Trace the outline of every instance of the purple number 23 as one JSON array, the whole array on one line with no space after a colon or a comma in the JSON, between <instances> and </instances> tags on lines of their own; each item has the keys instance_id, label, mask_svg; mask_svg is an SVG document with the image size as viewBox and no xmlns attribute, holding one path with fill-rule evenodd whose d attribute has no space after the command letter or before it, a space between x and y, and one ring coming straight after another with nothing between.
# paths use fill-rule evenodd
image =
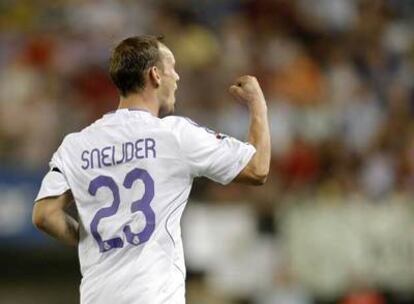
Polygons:
<instances>
[{"instance_id":1,"label":"purple number 23","mask_svg":"<svg viewBox=\"0 0 414 304\"><path fill-rule=\"evenodd\" d=\"M125 235L126 241L132 245L136 246L145 242L150 238L155 228L155 214L150 204L154 196L154 181L147 171L143 169L135 168L126 174L123 184L126 189L130 189L136 180L141 180L144 184L145 190L142 198L131 203L131 214L140 211L144 214L146 221L146 225L142 231L138 233L134 233L129 225L123 226L123 231ZM103 208L97 211L90 225L91 232L98 245L101 252L105 252L115 248L121 248L124 246L124 242L121 237L118 236L104 241L98 231L98 226L101 219L112 216L117 213L119 206L121 202L120 198L119 187L112 178L108 176L100 175L90 182L88 190L91 195L95 196L99 188L104 187L108 188L111 190L113 197L113 201L111 206Z\"/></svg>"}]
</instances>

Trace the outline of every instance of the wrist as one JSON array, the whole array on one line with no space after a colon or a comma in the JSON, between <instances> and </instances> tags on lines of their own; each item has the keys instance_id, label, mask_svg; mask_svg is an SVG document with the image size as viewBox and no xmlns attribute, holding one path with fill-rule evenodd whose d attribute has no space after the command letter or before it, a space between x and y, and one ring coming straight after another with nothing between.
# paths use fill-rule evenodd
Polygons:
<instances>
[{"instance_id":1,"label":"wrist","mask_svg":"<svg viewBox=\"0 0 414 304\"><path fill-rule=\"evenodd\" d=\"M267 106L265 101L264 98L262 99L257 99L253 100L249 103L248 104L249 109L252 114L257 113L267 112Z\"/></svg>"}]
</instances>

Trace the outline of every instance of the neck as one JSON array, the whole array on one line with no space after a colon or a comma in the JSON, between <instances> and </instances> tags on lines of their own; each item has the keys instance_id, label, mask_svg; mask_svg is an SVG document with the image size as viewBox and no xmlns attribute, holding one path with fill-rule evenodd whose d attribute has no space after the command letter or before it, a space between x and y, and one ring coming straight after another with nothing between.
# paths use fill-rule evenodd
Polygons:
<instances>
[{"instance_id":1,"label":"neck","mask_svg":"<svg viewBox=\"0 0 414 304\"><path fill-rule=\"evenodd\" d=\"M139 93L131 94L126 97L121 96L119 104L118 109L134 109L132 108L145 110L149 112L153 115L158 117L159 113L159 105L157 100L154 94L150 94L144 91Z\"/></svg>"}]
</instances>

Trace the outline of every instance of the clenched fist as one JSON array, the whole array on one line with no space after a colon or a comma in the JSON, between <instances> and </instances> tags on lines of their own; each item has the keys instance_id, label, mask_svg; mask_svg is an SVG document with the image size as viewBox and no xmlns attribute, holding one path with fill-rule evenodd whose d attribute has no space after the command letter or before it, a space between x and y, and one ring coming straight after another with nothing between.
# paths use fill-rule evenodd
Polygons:
<instances>
[{"instance_id":1,"label":"clenched fist","mask_svg":"<svg viewBox=\"0 0 414 304\"><path fill-rule=\"evenodd\" d=\"M243 103L246 103L249 107L257 105L265 105L265 99L261 88L256 78L252 76L246 75L238 78L233 85L229 88L229 92L238 100Z\"/></svg>"}]
</instances>

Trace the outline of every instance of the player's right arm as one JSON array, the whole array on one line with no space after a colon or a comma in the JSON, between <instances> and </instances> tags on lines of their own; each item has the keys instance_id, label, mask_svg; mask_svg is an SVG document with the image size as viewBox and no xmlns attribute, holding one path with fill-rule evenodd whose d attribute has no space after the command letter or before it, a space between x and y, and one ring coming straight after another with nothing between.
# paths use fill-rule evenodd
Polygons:
<instances>
[{"instance_id":1,"label":"player's right arm","mask_svg":"<svg viewBox=\"0 0 414 304\"><path fill-rule=\"evenodd\" d=\"M64 147L69 136L66 136L62 144L54 154L49 164L51 169L44 177L33 207L32 220L35 227L58 240L75 247L78 243L79 237L79 223L66 212L69 206L74 204L74 199L64 171Z\"/></svg>"},{"instance_id":2,"label":"player's right arm","mask_svg":"<svg viewBox=\"0 0 414 304\"><path fill-rule=\"evenodd\" d=\"M32 215L33 224L40 230L60 241L72 246L77 246L79 239L79 225L77 221L68 214L66 213L66 209L75 202L70 190L69 190L60 195L41 199L35 202Z\"/></svg>"},{"instance_id":3,"label":"player's right arm","mask_svg":"<svg viewBox=\"0 0 414 304\"><path fill-rule=\"evenodd\" d=\"M237 100L247 105L250 112L250 122L248 138L248 142L255 147L256 151L246 166L233 181L238 182L256 185L261 185L265 183L269 174L271 151L270 135L266 102L262 91L256 78L252 76L242 76L236 80L236 83L230 87L229 91Z\"/></svg>"}]
</instances>

